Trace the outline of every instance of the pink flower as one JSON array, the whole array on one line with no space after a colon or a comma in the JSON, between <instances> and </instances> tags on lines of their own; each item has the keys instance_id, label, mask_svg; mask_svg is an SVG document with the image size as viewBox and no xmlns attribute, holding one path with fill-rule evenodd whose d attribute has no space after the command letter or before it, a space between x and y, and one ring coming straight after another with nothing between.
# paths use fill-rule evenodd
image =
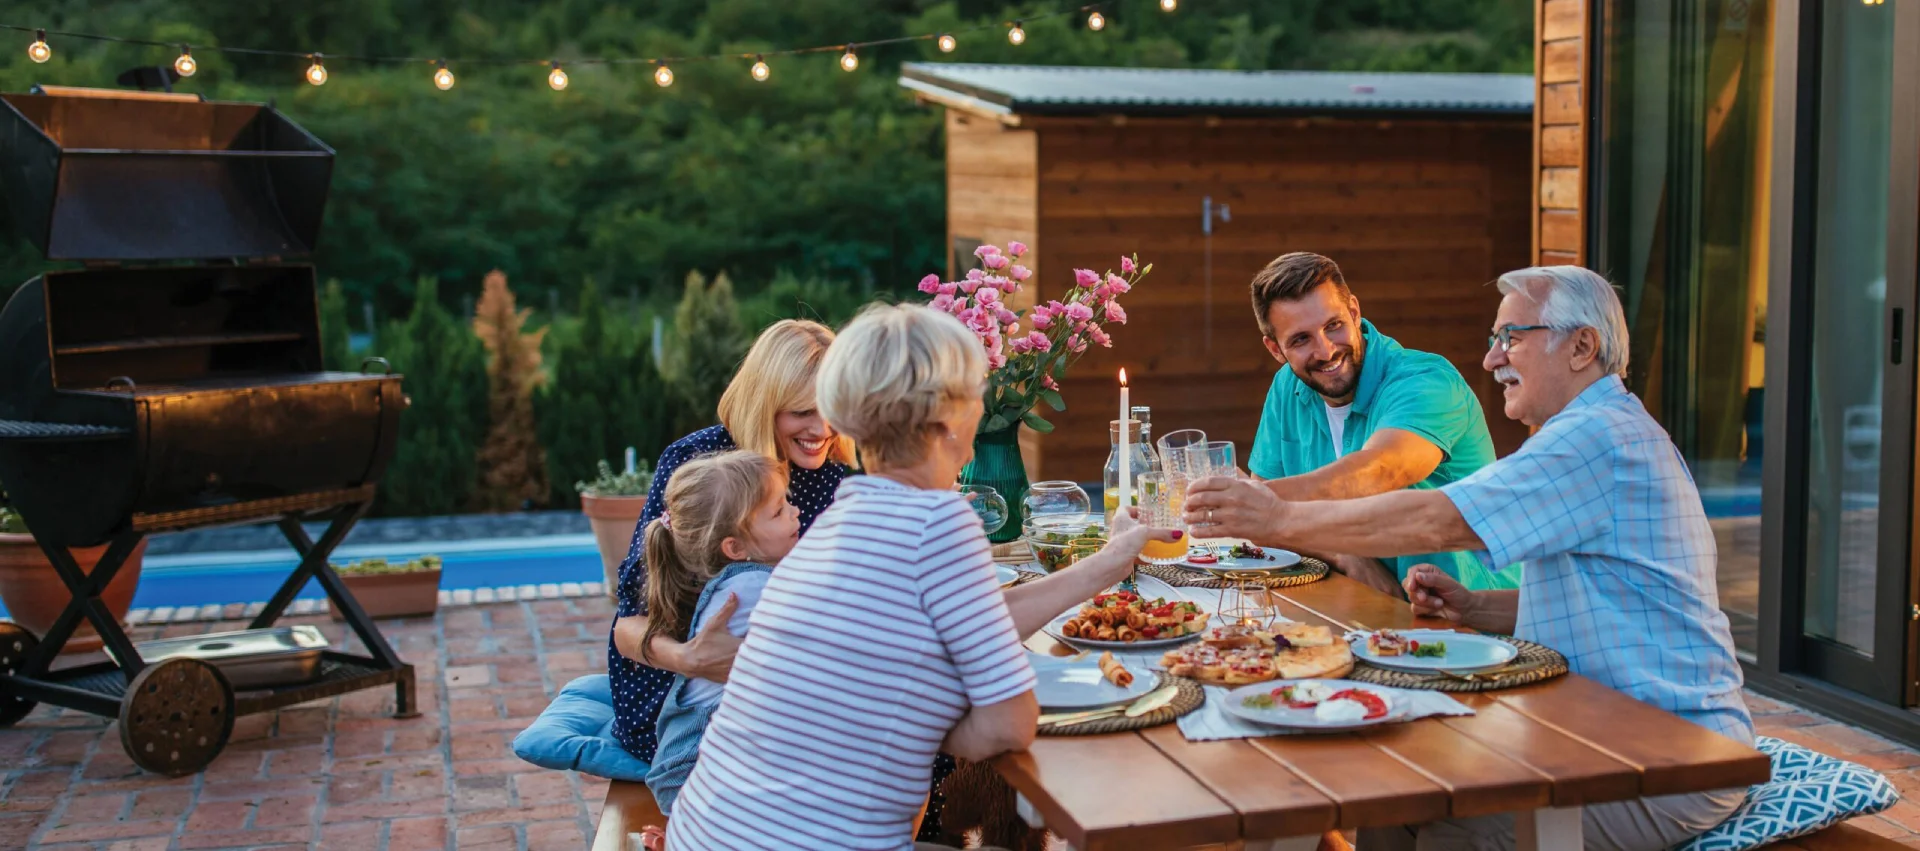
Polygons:
<instances>
[{"instance_id":1,"label":"pink flower","mask_svg":"<svg viewBox=\"0 0 1920 851\"><path fill-rule=\"evenodd\" d=\"M1097 284L1100 279L1098 274L1088 269L1075 269L1074 272L1077 286L1084 287L1091 287Z\"/></svg>"},{"instance_id":2,"label":"pink flower","mask_svg":"<svg viewBox=\"0 0 1920 851\"><path fill-rule=\"evenodd\" d=\"M1136 269L1135 263L1130 256L1123 256L1120 261L1120 265L1122 273L1130 275L1134 273Z\"/></svg>"},{"instance_id":3,"label":"pink flower","mask_svg":"<svg viewBox=\"0 0 1920 851\"><path fill-rule=\"evenodd\" d=\"M1109 284L1103 283L1091 291L1097 301L1104 302L1112 298L1114 294Z\"/></svg>"},{"instance_id":4,"label":"pink flower","mask_svg":"<svg viewBox=\"0 0 1920 851\"><path fill-rule=\"evenodd\" d=\"M988 276L984 281L988 284L995 287L1004 292L1010 293L1019 289L1018 285L1007 277L997 276Z\"/></svg>"},{"instance_id":5,"label":"pink flower","mask_svg":"<svg viewBox=\"0 0 1920 851\"><path fill-rule=\"evenodd\" d=\"M1030 340L1024 336L1013 340L1008 346L1014 354L1019 355L1028 353L1032 349Z\"/></svg>"},{"instance_id":6,"label":"pink flower","mask_svg":"<svg viewBox=\"0 0 1920 851\"><path fill-rule=\"evenodd\" d=\"M1036 329L1045 330L1053 324L1053 316L1043 305L1035 307L1029 316L1030 324Z\"/></svg>"},{"instance_id":7,"label":"pink flower","mask_svg":"<svg viewBox=\"0 0 1920 851\"><path fill-rule=\"evenodd\" d=\"M967 270L966 280L979 281L983 280L986 274L982 269L976 268Z\"/></svg>"},{"instance_id":8,"label":"pink flower","mask_svg":"<svg viewBox=\"0 0 1920 851\"><path fill-rule=\"evenodd\" d=\"M1106 276L1106 285L1114 294L1122 294L1130 291L1131 286L1125 279L1111 273Z\"/></svg>"},{"instance_id":9,"label":"pink flower","mask_svg":"<svg viewBox=\"0 0 1920 851\"><path fill-rule=\"evenodd\" d=\"M1065 317L1077 324L1090 320L1094 316L1092 308L1083 303L1075 302L1065 307Z\"/></svg>"},{"instance_id":10,"label":"pink flower","mask_svg":"<svg viewBox=\"0 0 1920 851\"><path fill-rule=\"evenodd\" d=\"M953 296L958 290L958 285L951 282L943 282L938 284L936 290L938 294Z\"/></svg>"},{"instance_id":11,"label":"pink flower","mask_svg":"<svg viewBox=\"0 0 1920 851\"><path fill-rule=\"evenodd\" d=\"M983 259L990 255L998 255L1000 251L999 247L989 244L985 244L976 248L973 255Z\"/></svg>"},{"instance_id":12,"label":"pink flower","mask_svg":"<svg viewBox=\"0 0 1920 851\"><path fill-rule=\"evenodd\" d=\"M937 310L946 311L950 312L955 300L951 293L942 293L937 295L929 302L929 306Z\"/></svg>"},{"instance_id":13,"label":"pink flower","mask_svg":"<svg viewBox=\"0 0 1920 851\"><path fill-rule=\"evenodd\" d=\"M1011 256L1016 258L1026 253L1029 247L1018 241L1009 241L1007 248L1007 253Z\"/></svg>"},{"instance_id":14,"label":"pink flower","mask_svg":"<svg viewBox=\"0 0 1920 851\"><path fill-rule=\"evenodd\" d=\"M973 295L981 286L981 282L973 279L969 279L958 284L960 290L967 295Z\"/></svg>"},{"instance_id":15,"label":"pink flower","mask_svg":"<svg viewBox=\"0 0 1920 851\"><path fill-rule=\"evenodd\" d=\"M1011 267L1009 274L1012 280L1016 282L1024 282L1032 275L1031 270L1021 265L1016 264Z\"/></svg>"},{"instance_id":16,"label":"pink flower","mask_svg":"<svg viewBox=\"0 0 1920 851\"><path fill-rule=\"evenodd\" d=\"M1047 306L1048 310L1052 315L1057 317L1062 315L1066 312L1066 308L1064 304L1057 300L1050 300Z\"/></svg>"},{"instance_id":17,"label":"pink flower","mask_svg":"<svg viewBox=\"0 0 1920 851\"><path fill-rule=\"evenodd\" d=\"M1088 347L1086 339L1076 334L1069 337L1066 343L1070 351L1077 353L1084 352Z\"/></svg>"},{"instance_id":18,"label":"pink flower","mask_svg":"<svg viewBox=\"0 0 1920 851\"><path fill-rule=\"evenodd\" d=\"M940 283L939 276L934 274L928 274L919 282L918 287L919 291L931 294L937 292Z\"/></svg>"},{"instance_id":19,"label":"pink flower","mask_svg":"<svg viewBox=\"0 0 1920 851\"><path fill-rule=\"evenodd\" d=\"M1007 333L1010 334L1016 333L1012 324L1017 322L1018 316L1011 310L1004 308L999 308L996 312L996 318L1001 322L1009 325Z\"/></svg>"},{"instance_id":20,"label":"pink flower","mask_svg":"<svg viewBox=\"0 0 1920 851\"><path fill-rule=\"evenodd\" d=\"M1041 383L1044 388L1055 391L1059 390L1059 386L1051 375L1043 375Z\"/></svg>"},{"instance_id":21,"label":"pink flower","mask_svg":"<svg viewBox=\"0 0 1920 851\"><path fill-rule=\"evenodd\" d=\"M1007 268L1011 262L1007 257L998 254L994 254L982 258L981 262L987 269L996 270Z\"/></svg>"},{"instance_id":22,"label":"pink flower","mask_svg":"<svg viewBox=\"0 0 1920 851\"><path fill-rule=\"evenodd\" d=\"M1088 337L1094 342L1104 347L1112 348L1112 340L1110 336L1104 332L1101 328L1094 326L1087 330Z\"/></svg>"},{"instance_id":23,"label":"pink flower","mask_svg":"<svg viewBox=\"0 0 1920 851\"><path fill-rule=\"evenodd\" d=\"M990 282L982 282L976 293L976 300L982 305L993 305L999 303L1000 293Z\"/></svg>"},{"instance_id":24,"label":"pink flower","mask_svg":"<svg viewBox=\"0 0 1920 851\"><path fill-rule=\"evenodd\" d=\"M1030 349L1037 351L1049 351L1051 348L1051 341L1045 334L1038 331L1033 331L1023 338L1027 342Z\"/></svg>"},{"instance_id":25,"label":"pink flower","mask_svg":"<svg viewBox=\"0 0 1920 851\"><path fill-rule=\"evenodd\" d=\"M1104 306L1106 319L1109 321L1125 324L1127 321L1127 316L1125 312L1116 301L1107 301Z\"/></svg>"}]
</instances>

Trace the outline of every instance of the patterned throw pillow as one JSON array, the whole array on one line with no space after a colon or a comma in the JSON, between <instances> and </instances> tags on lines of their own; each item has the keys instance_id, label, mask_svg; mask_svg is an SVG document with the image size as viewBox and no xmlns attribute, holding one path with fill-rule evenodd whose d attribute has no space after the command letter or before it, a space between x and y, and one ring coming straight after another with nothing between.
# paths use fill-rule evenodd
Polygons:
<instances>
[{"instance_id":1,"label":"patterned throw pillow","mask_svg":"<svg viewBox=\"0 0 1920 851\"><path fill-rule=\"evenodd\" d=\"M1771 781L1751 788L1747 800L1718 826L1677 847L1672 851L1746 851L1815 832L1845 820L1886 810L1900 798L1897 788L1883 775L1868 768L1770 737L1756 737L1755 747L1771 757L1773 772Z\"/></svg>"}]
</instances>

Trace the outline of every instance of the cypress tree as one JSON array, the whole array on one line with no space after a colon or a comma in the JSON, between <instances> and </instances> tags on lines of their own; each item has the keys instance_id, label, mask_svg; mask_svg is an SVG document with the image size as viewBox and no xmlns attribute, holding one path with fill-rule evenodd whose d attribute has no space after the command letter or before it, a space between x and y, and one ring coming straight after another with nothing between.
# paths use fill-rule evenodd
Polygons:
<instances>
[{"instance_id":1,"label":"cypress tree","mask_svg":"<svg viewBox=\"0 0 1920 851\"><path fill-rule=\"evenodd\" d=\"M419 515L450 514L465 510L474 490L476 449L486 425L487 408L486 356L480 340L438 301L436 280L425 276L418 282L412 311L404 320L384 326L374 353L387 358L404 377L402 385L412 404L401 416L396 453L384 476L378 512L387 515Z\"/></svg>"}]
</instances>

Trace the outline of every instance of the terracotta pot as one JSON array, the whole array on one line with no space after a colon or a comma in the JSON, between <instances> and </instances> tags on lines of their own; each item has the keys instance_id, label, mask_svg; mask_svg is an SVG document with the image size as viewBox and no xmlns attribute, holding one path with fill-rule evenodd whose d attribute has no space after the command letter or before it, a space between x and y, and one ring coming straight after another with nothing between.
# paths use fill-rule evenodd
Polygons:
<instances>
[{"instance_id":1,"label":"terracotta pot","mask_svg":"<svg viewBox=\"0 0 1920 851\"><path fill-rule=\"evenodd\" d=\"M37 542L28 534L0 533L0 601L5 602L10 618L38 636L44 636L71 598L70 594ZM147 540L143 537L100 598L116 620L124 620L137 588ZM90 622L83 619L62 651L62 655L98 651L104 645ZM108 546L71 549L72 555L80 568L90 574Z\"/></svg>"},{"instance_id":2,"label":"terracotta pot","mask_svg":"<svg viewBox=\"0 0 1920 851\"><path fill-rule=\"evenodd\" d=\"M434 614L437 609L441 570L400 573L342 576L345 585L368 615L377 618L386 618ZM335 607L331 612L334 620L343 620L345 616Z\"/></svg>"},{"instance_id":3,"label":"terracotta pot","mask_svg":"<svg viewBox=\"0 0 1920 851\"><path fill-rule=\"evenodd\" d=\"M617 596L619 566L627 556L637 524L648 499L644 496L599 497L581 494L582 509L589 519L603 563L604 589L609 596Z\"/></svg>"}]
</instances>

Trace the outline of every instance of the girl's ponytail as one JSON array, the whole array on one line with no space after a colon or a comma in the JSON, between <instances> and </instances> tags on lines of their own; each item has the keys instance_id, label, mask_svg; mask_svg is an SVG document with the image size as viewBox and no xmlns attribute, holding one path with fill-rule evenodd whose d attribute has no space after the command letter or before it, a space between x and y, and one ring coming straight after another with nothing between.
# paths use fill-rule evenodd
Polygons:
<instances>
[{"instance_id":1,"label":"girl's ponytail","mask_svg":"<svg viewBox=\"0 0 1920 851\"><path fill-rule=\"evenodd\" d=\"M693 613L679 611L690 598L696 598L705 580L706 571L682 564L668 515L664 514L648 525L643 540L643 553L647 577L646 598L647 627L640 645L641 661L652 665L651 642L656 635L673 636L673 626L690 622Z\"/></svg>"}]
</instances>

